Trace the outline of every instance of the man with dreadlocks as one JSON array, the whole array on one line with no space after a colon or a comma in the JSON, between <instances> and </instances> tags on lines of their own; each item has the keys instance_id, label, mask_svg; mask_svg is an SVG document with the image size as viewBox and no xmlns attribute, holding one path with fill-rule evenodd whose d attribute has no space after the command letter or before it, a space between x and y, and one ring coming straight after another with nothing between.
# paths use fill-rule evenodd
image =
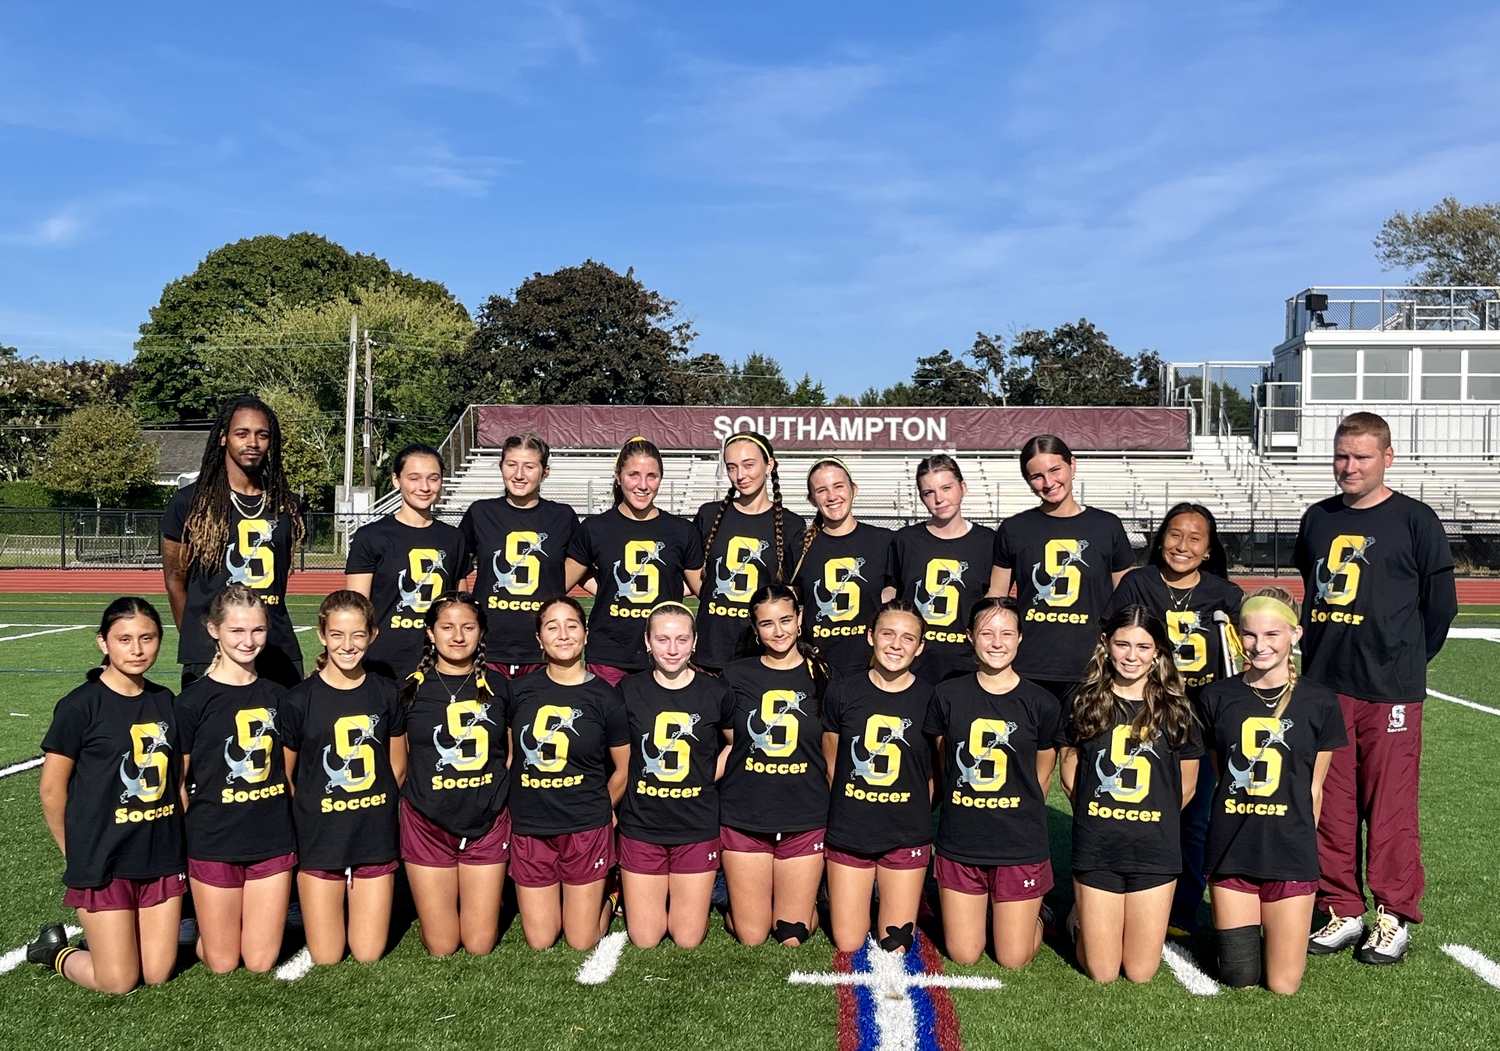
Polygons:
<instances>
[{"instance_id":1,"label":"man with dreadlocks","mask_svg":"<svg viewBox=\"0 0 1500 1051\"><path fill-rule=\"evenodd\" d=\"M303 679L302 655L284 602L294 550L305 540L306 526L283 470L279 422L270 407L254 396L240 396L224 404L207 441L198 480L173 494L161 523L165 585L179 636L178 658L184 687L205 673L216 649L204 623L212 598L229 583L241 583L259 594L269 609L268 640L257 662L257 674L286 687Z\"/></svg>"}]
</instances>

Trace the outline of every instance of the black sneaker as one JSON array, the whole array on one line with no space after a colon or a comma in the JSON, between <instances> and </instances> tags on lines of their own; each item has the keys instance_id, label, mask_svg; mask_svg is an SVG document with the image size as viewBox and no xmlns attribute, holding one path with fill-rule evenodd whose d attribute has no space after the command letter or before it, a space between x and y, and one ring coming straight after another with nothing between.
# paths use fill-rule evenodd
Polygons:
<instances>
[{"instance_id":1,"label":"black sneaker","mask_svg":"<svg viewBox=\"0 0 1500 1051\"><path fill-rule=\"evenodd\" d=\"M38 939L28 944L26 950L26 961L52 968L58 955L68 944L68 938L64 926L59 924L41 926Z\"/></svg>"}]
</instances>

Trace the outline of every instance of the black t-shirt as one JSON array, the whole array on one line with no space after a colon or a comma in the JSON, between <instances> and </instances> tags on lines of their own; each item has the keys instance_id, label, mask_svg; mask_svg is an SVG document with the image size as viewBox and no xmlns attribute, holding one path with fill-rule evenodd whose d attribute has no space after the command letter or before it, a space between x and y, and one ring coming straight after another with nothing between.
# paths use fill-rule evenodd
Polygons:
<instances>
[{"instance_id":1,"label":"black t-shirt","mask_svg":"<svg viewBox=\"0 0 1500 1051\"><path fill-rule=\"evenodd\" d=\"M857 522L851 533L836 537L820 532L812 542L796 573L795 584L804 602L803 625L805 635L834 670L850 675L868 668L872 652L866 634L879 607L883 588L897 586L891 570L893 531Z\"/></svg>"},{"instance_id":2,"label":"black t-shirt","mask_svg":"<svg viewBox=\"0 0 1500 1051\"><path fill-rule=\"evenodd\" d=\"M273 521L267 518L244 518L232 500L229 509L229 540L218 570L209 572L196 560L189 568L186 600L180 628L178 662L184 665L208 664L218 648L206 628L206 616L213 597L230 583L241 583L258 592L269 608L267 648L279 651L283 658L300 666L301 653L285 603L288 578L292 568L293 515L283 513ZM169 501L160 524L161 535L166 539L181 543L197 482L179 489Z\"/></svg>"},{"instance_id":3,"label":"black t-shirt","mask_svg":"<svg viewBox=\"0 0 1500 1051\"><path fill-rule=\"evenodd\" d=\"M1201 712L1218 765L1218 782L1211 811L1205 859L1208 874L1264 880L1314 882L1320 874L1312 789L1317 753L1344 747L1348 742L1338 697L1330 689L1300 678L1280 719L1273 719L1275 704L1269 706L1238 676L1210 685L1201 696Z\"/></svg>"},{"instance_id":4,"label":"black t-shirt","mask_svg":"<svg viewBox=\"0 0 1500 1051\"><path fill-rule=\"evenodd\" d=\"M576 686L556 684L543 668L512 682L509 721L515 742L511 768L510 807L514 832L535 837L551 837L610 826L613 812L607 785L613 769L610 749L629 743L626 711L619 691L598 675Z\"/></svg>"},{"instance_id":5,"label":"black t-shirt","mask_svg":"<svg viewBox=\"0 0 1500 1051\"><path fill-rule=\"evenodd\" d=\"M943 738L945 781L936 788L941 805L936 850L945 857L964 864L983 866L1035 864L1049 859L1046 794L1037 777L1037 752L1053 749L1060 726L1060 708L1052 694L1023 678L1011 691L996 696L981 688L976 674L948 680L936 687L925 730L930 736Z\"/></svg>"},{"instance_id":6,"label":"black t-shirt","mask_svg":"<svg viewBox=\"0 0 1500 1051\"><path fill-rule=\"evenodd\" d=\"M1174 659L1189 696L1196 697L1207 684L1224 676L1225 666L1220 631L1213 614L1222 610L1236 627L1245 594L1238 585L1207 572L1201 572L1199 581L1193 588L1174 591L1164 582L1158 567L1146 566L1128 572L1109 600L1102 620L1125 606L1135 604L1146 606L1163 619L1174 647Z\"/></svg>"},{"instance_id":7,"label":"black t-shirt","mask_svg":"<svg viewBox=\"0 0 1500 1051\"><path fill-rule=\"evenodd\" d=\"M995 541L994 529L971 523L971 528L962 538L938 539L923 523L902 528L894 536L890 574L896 580L900 595L917 606L926 624L924 650L913 670L928 683L935 683L956 672L974 670L973 648L966 635L969 611L988 589L991 557Z\"/></svg>"},{"instance_id":8,"label":"black t-shirt","mask_svg":"<svg viewBox=\"0 0 1500 1051\"><path fill-rule=\"evenodd\" d=\"M1137 741L1130 726L1141 704L1122 700L1117 702L1112 730L1088 740L1077 740L1071 722L1071 708L1064 712L1058 743L1078 750L1078 763L1075 777L1072 866L1075 871L1101 870L1147 874L1175 874L1181 871L1180 816L1182 801L1181 761L1200 758L1204 751L1197 723L1192 723L1190 737L1180 748L1171 748L1160 732L1151 742Z\"/></svg>"},{"instance_id":9,"label":"black t-shirt","mask_svg":"<svg viewBox=\"0 0 1500 1051\"><path fill-rule=\"evenodd\" d=\"M930 742L924 734L934 687L918 678L903 691L894 693L881 690L864 674L837 679L830 684L823 701L823 728L839 736L827 827L827 842L847 852L877 854L901 847L915 847L931 843Z\"/></svg>"},{"instance_id":10,"label":"black t-shirt","mask_svg":"<svg viewBox=\"0 0 1500 1051\"><path fill-rule=\"evenodd\" d=\"M544 599L565 593L566 558L579 521L572 507L542 499L533 507L517 508L501 497L474 502L465 512L459 527L477 567L475 593L484 608L486 620L486 659L495 663L518 665L542 663L542 654L536 638L535 615Z\"/></svg>"},{"instance_id":11,"label":"black t-shirt","mask_svg":"<svg viewBox=\"0 0 1500 1051\"><path fill-rule=\"evenodd\" d=\"M722 679L699 673L682 689L669 690L656 681L652 672L642 672L626 677L618 687L627 711L631 752L627 786L619 811L619 832L635 839L662 845L677 845L715 839L719 833L719 798L715 778L721 731L730 726L734 711L733 692Z\"/></svg>"},{"instance_id":12,"label":"black t-shirt","mask_svg":"<svg viewBox=\"0 0 1500 1051\"><path fill-rule=\"evenodd\" d=\"M684 598L684 571L703 567L702 541L695 526L681 517L662 511L647 521L635 521L614 508L584 520L568 547L568 557L593 569L597 584L597 594L589 616L588 661L633 671L649 667L644 641L645 623L651 609L660 603Z\"/></svg>"},{"instance_id":13,"label":"black t-shirt","mask_svg":"<svg viewBox=\"0 0 1500 1051\"><path fill-rule=\"evenodd\" d=\"M823 722L813 680L805 664L786 670L767 668L758 656L732 663L724 669L723 678L733 691L735 708L731 725L734 736L720 788L720 823L736 829L763 834L806 832L826 826L830 799L826 764L821 745Z\"/></svg>"},{"instance_id":14,"label":"black t-shirt","mask_svg":"<svg viewBox=\"0 0 1500 1051\"><path fill-rule=\"evenodd\" d=\"M65 809L66 865L62 882L72 889L100 888L118 877L146 881L186 871L178 788L181 756L172 693L148 681L141 696L122 696L97 680L85 682L59 701L41 748L74 760Z\"/></svg>"},{"instance_id":15,"label":"black t-shirt","mask_svg":"<svg viewBox=\"0 0 1500 1051\"><path fill-rule=\"evenodd\" d=\"M782 537L778 564L774 508L755 514L746 514L731 502L724 510L710 550L705 550L704 577L697 617L698 638L694 660L702 666L718 670L736 658L740 643L749 626L749 599L761 587L776 581L779 569L780 581L790 584L806 525L801 516L782 508ZM705 503L698 512L695 525L706 545L722 502Z\"/></svg>"},{"instance_id":16,"label":"black t-shirt","mask_svg":"<svg viewBox=\"0 0 1500 1051\"><path fill-rule=\"evenodd\" d=\"M205 676L187 686L175 703L182 754L190 757L186 830L188 854L195 860L247 864L292 853L296 848L279 721L286 706L286 689L263 677L247 685L226 685Z\"/></svg>"},{"instance_id":17,"label":"black t-shirt","mask_svg":"<svg viewBox=\"0 0 1500 1051\"><path fill-rule=\"evenodd\" d=\"M508 792L506 713L509 700L509 682L495 674L485 678L492 695L486 700L480 700L475 677L440 676L436 670L428 670L405 714L410 756L401 795L425 818L456 837L479 838L489 831L506 804Z\"/></svg>"},{"instance_id":18,"label":"black t-shirt","mask_svg":"<svg viewBox=\"0 0 1500 1051\"><path fill-rule=\"evenodd\" d=\"M455 590L466 574L467 547L457 528L436 520L425 527L414 527L401 522L391 515L365 525L356 532L351 543L345 569L346 574L372 574L371 595L379 631L367 654L367 666L400 682L417 667L426 641L424 617L434 601L448 591Z\"/></svg>"},{"instance_id":19,"label":"black t-shirt","mask_svg":"<svg viewBox=\"0 0 1500 1051\"><path fill-rule=\"evenodd\" d=\"M281 726L285 747L297 753L293 809L300 865L305 869L332 871L388 863L398 857L398 791L389 757L389 740L406 734L406 709L398 702L396 685L384 677L368 674L358 687L344 691L330 686L316 673L288 691Z\"/></svg>"},{"instance_id":20,"label":"black t-shirt","mask_svg":"<svg viewBox=\"0 0 1500 1051\"><path fill-rule=\"evenodd\" d=\"M1079 682L1100 637L1100 621L1113 591L1112 574L1132 567L1135 557L1119 517L1105 511L1087 506L1077 516L1053 517L1034 507L1005 519L996 535L993 554L994 565L1011 570L1023 619L1021 644L1014 665L1018 674L1037 679Z\"/></svg>"},{"instance_id":21,"label":"black t-shirt","mask_svg":"<svg viewBox=\"0 0 1500 1051\"><path fill-rule=\"evenodd\" d=\"M1348 508L1339 495L1314 504L1303 514L1295 550L1295 563L1305 583L1302 650L1304 675L1339 692L1371 701L1416 703L1426 699L1426 663L1437 652L1456 608L1452 553L1440 520L1431 508L1398 492L1377 505L1362 509Z\"/></svg>"}]
</instances>

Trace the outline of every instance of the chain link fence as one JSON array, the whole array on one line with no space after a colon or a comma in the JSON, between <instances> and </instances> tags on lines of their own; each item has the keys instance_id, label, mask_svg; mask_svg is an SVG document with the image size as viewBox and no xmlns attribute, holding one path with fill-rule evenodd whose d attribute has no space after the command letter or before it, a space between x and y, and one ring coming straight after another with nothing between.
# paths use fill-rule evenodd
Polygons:
<instances>
[{"instance_id":1,"label":"chain link fence","mask_svg":"<svg viewBox=\"0 0 1500 1051\"><path fill-rule=\"evenodd\" d=\"M160 511L121 510L0 508L0 568L49 569L161 568ZM1291 570L1298 518L1222 518L1218 524L1233 573L1275 575ZM1489 520L1447 520L1445 524L1459 576L1500 576L1500 522ZM342 517L327 513L307 514L308 540L297 552L297 570L344 568ZM1139 564L1143 562L1158 522L1144 517L1122 516ZM860 521L894 530L923 519L919 517L862 515ZM997 522L976 518L981 524L996 526Z\"/></svg>"}]
</instances>

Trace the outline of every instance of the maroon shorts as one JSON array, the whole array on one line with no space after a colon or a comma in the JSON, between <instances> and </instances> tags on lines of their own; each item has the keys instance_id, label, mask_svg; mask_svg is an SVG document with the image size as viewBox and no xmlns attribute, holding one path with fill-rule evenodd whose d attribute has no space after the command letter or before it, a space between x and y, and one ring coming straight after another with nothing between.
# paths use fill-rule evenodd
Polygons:
<instances>
[{"instance_id":1,"label":"maroon shorts","mask_svg":"<svg viewBox=\"0 0 1500 1051\"><path fill-rule=\"evenodd\" d=\"M350 882L354 879L373 879L394 873L399 866L399 862L394 860L386 863L359 866L344 870L323 870L304 868L300 869L300 874L330 881Z\"/></svg>"},{"instance_id":2,"label":"maroon shorts","mask_svg":"<svg viewBox=\"0 0 1500 1051\"><path fill-rule=\"evenodd\" d=\"M619 865L623 870L642 875L697 874L718 871L721 845L718 839L675 845L659 845L620 834L618 838Z\"/></svg>"},{"instance_id":3,"label":"maroon shorts","mask_svg":"<svg viewBox=\"0 0 1500 1051\"><path fill-rule=\"evenodd\" d=\"M487 668L508 680L513 680L542 668L542 664L503 664L491 662L487 662Z\"/></svg>"},{"instance_id":4,"label":"maroon shorts","mask_svg":"<svg viewBox=\"0 0 1500 1051\"><path fill-rule=\"evenodd\" d=\"M932 852L930 843L917 846L896 848L881 854L846 852L831 846L824 848L827 861L861 869L882 868L894 870L909 870L926 868Z\"/></svg>"},{"instance_id":5,"label":"maroon shorts","mask_svg":"<svg viewBox=\"0 0 1500 1051\"><path fill-rule=\"evenodd\" d=\"M188 859L188 874L192 880L217 888L234 889L242 888L246 882L271 877L296 868L298 855L294 852L253 863L244 864Z\"/></svg>"},{"instance_id":6,"label":"maroon shorts","mask_svg":"<svg viewBox=\"0 0 1500 1051\"><path fill-rule=\"evenodd\" d=\"M64 906L91 912L149 909L184 894L187 888L187 874L183 873L150 880L135 880L118 877L102 887L86 889L67 888L64 898Z\"/></svg>"},{"instance_id":7,"label":"maroon shorts","mask_svg":"<svg viewBox=\"0 0 1500 1051\"><path fill-rule=\"evenodd\" d=\"M764 833L744 831L721 825L720 840L724 851L772 854L776 861L824 854L824 829L820 828L804 832L786 833Z\"/></svg>"},{"instance_id":8,"label":"maroon shorts","mask_svg":"<svg viewBox=\"0 0 1500 1051\"><path fill-rule=\"evenodd\" d=\"M978 866L959 862L937 855L935 859L935 877L940 887L954 892L976 895L988 893L990 901L998 903L1039 899L1054 887L1054 879L1050 860L1029 864L1012 865Z\"/></svg>"},{"instance_id":9,"label":"maroon shorts","mask_svg":"<svg viewBox=\"0 0 1500 1051\"><path fill-rule=\"evenodd\" d=\"M1271 903L1295 897L1315 894L1318 888L1317 881L1278 881L1249 879L1238 877L1215 877L1210 880L1210 885L1228 890L1257 896L1262 903Z\"/></svg>"},{"instance_id":10,"label":"maroon shorts","mask_svg":"<svg viewBox=\"0 0 1500 1051\"><path fill-rule=\"evenodd\" d=\"M403 798L400 804L400 846L402 858L406 863L429 867L452 868L460 864L478 866L508 863L511 826L508 810L500 813L489 831L476 839L455 836L433 823Z\"/></svg>"},{"instance_id":11,"label":"maroon shorts","mask_svg":"<svg viewBox=\"0 0 1500 1051\"><path fill-rule=\"evenodd\" d=\"M553 886L560 883L577 886L587 885L605 878L615 863L614 828L607 824L596 829L550 837L535 837L519 834L512 835L510 877L518 886L536 888Z\"/></svg>"},{"instance_id":12,"label":"maroon shorts","mask_svg":"<svg viewBox=\"0 0 1500 1051\"><path fill-rule=\"evenodd\" d=\"M612 686L618 686L620 681L632 672L628 670L602 664L586 663L586 670L602 678Z\"/></svg>"}]
</instances>

